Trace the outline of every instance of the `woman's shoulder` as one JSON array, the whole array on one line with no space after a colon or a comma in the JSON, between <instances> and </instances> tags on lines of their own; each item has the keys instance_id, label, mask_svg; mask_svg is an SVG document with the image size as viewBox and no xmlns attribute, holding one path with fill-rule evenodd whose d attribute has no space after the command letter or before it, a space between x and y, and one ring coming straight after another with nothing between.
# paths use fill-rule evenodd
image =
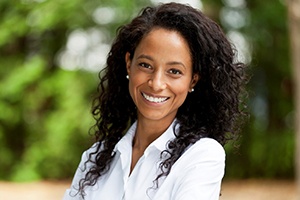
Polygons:
<instances>
[{"instance_id":1,"label":"woman's shoulder","mask_svg":"<svg viewBox=\"0 0 300 200\"><path fill-rule=\"evenodd\" d=\"M212 182L219 183L224 175L225 163L225 153L224 149L220 143L213 139L209 138L201 138L201 139L189 147L180 157L174 164L169 175L167 179L174 182L175 185L178 185L175 187L183 187L183 185L189 185L192 187L202 185L208 185L212 183Z\"/></svg>"},{"instance_id":2,"label":"woman's shoulder","mask_svg":"<svg viewBox=\"0 0 300 200\"><path fill-rule=\"evenodd\" d=\"M93 161L93 157L95 157L96 156L98 152L100 152L102 148L101 146L102 146L100 142L96 142L93 144L87 149L82 153L81 162L85 162L86 161L90 159L88 158L92 158Z\"/></svg>"},{"instance_id":3,"label":"woman's shoulder","mask_svg":"<svg viewBox=\"0 0 300 200\"><path fill-rule=\"evenodd\" d=\"M223 147L219 142L214 139L210 138L201 138L201 139L191 146L187 151L191 150L191 153L196 153L200 155L206 155L217 156L221 156L221 157L225 156L225 151Z\"/></svg>"},{"instance_id":4,"label":"woman's shoulder","mask_svg":"<svg viewBox=\"0 0 300 200\"><path fill-rule=\"evenodd\" d=\"M196 164L205 162L209 161L210 162L224 162L225 160L225 151L223 147L220 143L215 140L211 138L201 138L201 139L189 147L180 158L182 160L189 160L188 164L189 163L192 164Z\"/></svg>"},{"instance_id":5,"label":"woman's shoulder","mask_svg":"<svg viewBox=\"0 0 300 200\"><path fill-rule=\"evenodd\" d=\"M224 149L222 145L216 140L211 138L205 137L206 138L202 138L190 147L191 148L200 149L204 149L208 151L213 151L211 150L218 151L224 151Z\"/></svg>"}]
</instances>

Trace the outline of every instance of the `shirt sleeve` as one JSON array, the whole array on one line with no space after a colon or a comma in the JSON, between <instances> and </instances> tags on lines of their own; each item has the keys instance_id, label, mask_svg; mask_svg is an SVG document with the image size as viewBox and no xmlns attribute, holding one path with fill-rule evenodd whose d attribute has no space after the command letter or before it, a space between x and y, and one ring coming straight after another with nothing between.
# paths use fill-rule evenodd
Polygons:
<instances>
[{"instance_id":1,"label":"shirt sleeve","mask_svg":"<svg viewBox=\"0 0 300 200\"><path fill-rule=\"evenodd\" d=\"M202 145L196 145L189 153L188 157L190 161L180 174L174 186L172 198L174 200L218 200L220 195L221 183L222 179L224 175L225 163L225 152L223 148L220 144L215 141L204 142Z\"/></svg>"}]
</instances>

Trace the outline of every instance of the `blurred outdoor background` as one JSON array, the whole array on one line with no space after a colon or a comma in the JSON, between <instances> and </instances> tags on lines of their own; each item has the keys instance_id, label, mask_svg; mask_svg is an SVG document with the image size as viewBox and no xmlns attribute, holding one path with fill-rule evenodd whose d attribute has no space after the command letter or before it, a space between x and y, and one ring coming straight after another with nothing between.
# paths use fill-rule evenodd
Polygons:
<instances>
[{"instance_id":1,"label":"blurred outdoor background","mask_svg":"<svg viewBox=\"0 0 300 200\"><path fill-rule=\"evenodd\" d=\"M92 144L94 139L87 133L94 122L90 112L91 102L98 83L98 73L105 64L107 54L118 27L127 22L145 6L168 1L148 0L0 0L0 179L2 183L42 181L66 181L68 185L80 160L82 152ZM233 180L283 180L292 185L296 177L295 156L296 137L294 96L295 90L293 78L292 55L290 42L288 12L288 0L186 0L176 2L187 3L198 8L221 25L239 52L239 59L251 66L249 72L252 78L248 85L249 94L248 109L250 117L242 132L242 136L237 143L226 145L227 157L226 175L224 181L229 183ZM9 188L0 184L0 193Z\"/></svg>"}]
</instances>

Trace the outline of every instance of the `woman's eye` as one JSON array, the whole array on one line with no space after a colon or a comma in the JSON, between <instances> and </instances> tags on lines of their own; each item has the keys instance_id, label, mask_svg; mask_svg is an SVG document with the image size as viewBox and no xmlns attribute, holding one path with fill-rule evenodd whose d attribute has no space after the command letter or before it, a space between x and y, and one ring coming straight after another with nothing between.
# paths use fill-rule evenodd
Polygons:
<instances>
[{"instance_id":1,"label":"woman's eye","mask_svg":"<svg viewBox=\"0 0 300 200\"><path fill-rule=\"evenodd\" d=\"M172 74L176 75L180 75L183 73L179 70L175 69L171 69L168 71Z\"/></svg>"},{"instance_id":2,"label":"woman's eye","mask_svg":"<svg viewBox=\"0 0 300 200\"><path fill-rule=\"evenodd\" d=\"M139 66L149 69L152 67L148 64L146 63L145 63L140 63Z\"/></svg>"}]
</instances>

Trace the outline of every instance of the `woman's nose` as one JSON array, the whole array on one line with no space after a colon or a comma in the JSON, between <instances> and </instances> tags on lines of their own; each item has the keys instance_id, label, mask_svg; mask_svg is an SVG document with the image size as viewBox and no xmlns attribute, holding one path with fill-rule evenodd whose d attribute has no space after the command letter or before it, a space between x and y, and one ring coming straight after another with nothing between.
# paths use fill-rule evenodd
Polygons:
<instances>
[{"instance_id":1,"label":"woman's nose","mask_svg":"<svg viewBox=\"0 0 300 200\"><path fill-rule=\"evenodd\" d=\"M158 71L153 73L148 81L148 85L155 91L159 91L165 89L167 84L166 83L166 82L163 72Z\"/></svg>"}]
</instances>

